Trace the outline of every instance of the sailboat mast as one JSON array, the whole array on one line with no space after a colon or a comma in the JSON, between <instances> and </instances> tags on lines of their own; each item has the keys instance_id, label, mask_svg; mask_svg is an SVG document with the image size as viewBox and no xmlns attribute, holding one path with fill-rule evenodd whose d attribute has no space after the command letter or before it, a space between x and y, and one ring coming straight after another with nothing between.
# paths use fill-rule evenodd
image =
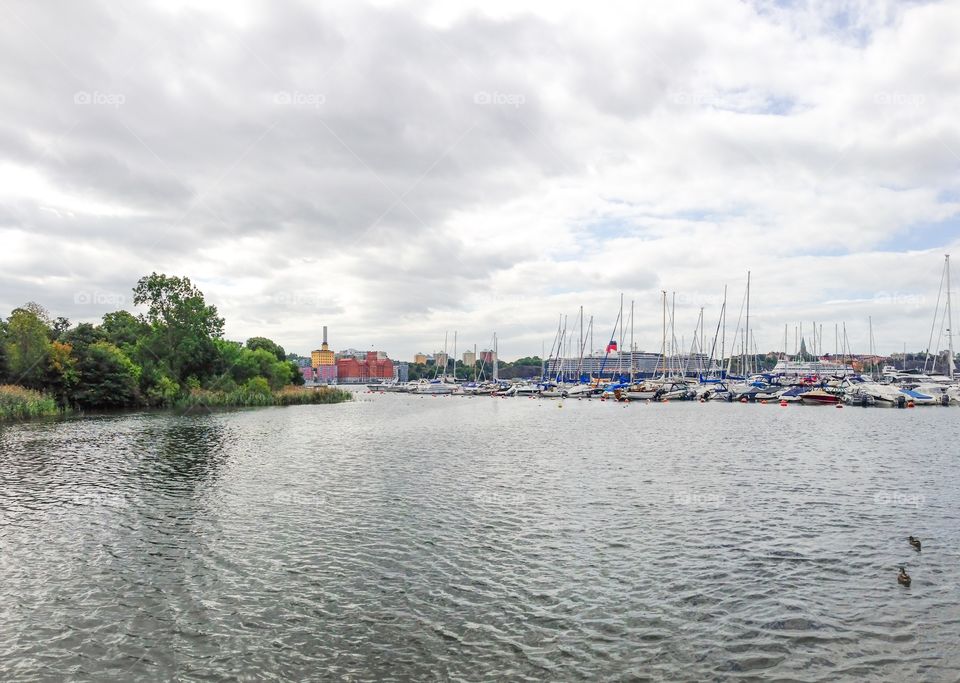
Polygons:
<instances>
[{"instance_id":1,"label":"sailboat mast","mask_svg":"<svg viewBox=\"0 0 960 683\"><path fill-rule=\"evenodd\" d=\"M457 331L455 331L454 339L453 352L453 378L456 382L456 376L457 354Z\"/></svg>"},{"instance_id":2,"label":"sailboat mast","mask_svg":"<svg viewBox=\"0 0 960 683\"><path fill-rule=\"evenodd\" d=\"M670 315L670 326L671 330L670 335L671 361L671 373L674 371L672 366L675 359L676 353L675 322L675 306L676 294L675 290L672 294L671 310ZM679 358L676 358L677 368L679 370Z\"/></svg>"},{"instance_id":3,"label":"sailboat mast","mask_svg":"<svg viewBox=\"0 0 960 683\"><path fill-rule=\"evenodd\" d=\"M724 288L724 295L721 314L722 322L722 335L721 344L720 365L722 366L725 356L726 325L727 295L727 286L725 283ZM729 365L727 369L729 370Z\"/></svg>"},{"instance_id":4,"label":"sailboat mast","mask_svg":"<svg viewBox=\"0 0 960 683\"><path fill-rule=\"evenodd\" d=\"M622 374L622 348L624 339L623 338L623 293L621 293L620 300L620 313L619 317L620 325L620 329L617 352L618 356L617 368L618 372L618 376Z\"/></svg>"},{"instance_id":5,"label":"sailboat mast","mask_svg":"<svg viewBox=\"0 0 960 683\"><path fill-rule=\"evenodd\" d=\"M498 374L498 350L497 335L494 331L493 343L492 376L494 383L497 383L499 379Z\"/></svg>"},{"instance_id":6,"label":"sailboat mast","mask_svg":"<svg viewBox=\"0 0 960 683\"><path fill-rule=\"evenodd\" d=\"M946 293L946 298L948 318L948 327L947 331L948 337L948 346L949 354L948 363L949 375L952 381L955 375L954 368L954 353L952 327L951 293L950 274L950 257L948 253L945 257L946 279L947 292Z\"/></svg>"},{"instance_id":7,"label":"sailboat mast","mask_svg":"<svg viewBox=\"0 0 960 683\"><path fill-rule=\"evenodd\" d=\"M785 324L784 331L784 354L783 358L784 364L784 374L786 374L787 361L788 345L788 326L789 325Z\"/></svg>"},{"instance_id":8,"label":"sailboat mast","mask_svg":"<svg viewBox=\"0 0 960 683\"><path fill-rule=\"evenodd\" d=\"M579 326L580 330L579 337L580 335L579 348L579 357L577 375L577 383L579 383L583 368L584 344L583 312L583 307L581 304L580 309L580 317Z\"/></svg>"},{"instance_id":9,"label":"sailboat mast","mask_svg":"<svg viewBox=\"0 0 960 683\"><path fill-rule=\"evenodd\" d=\"M705 356L704 341L705 326L704 311L704 307L701 307L700 314L700 342L698 352L699 356L698 361L698 365L701 369L701 373L705 373L706 371L704 367Z\"/></svg>"},{"instance_id":10,"label":"sailboat mast","mask_svg":"<svg viewBox=\"0 0 960 683\"><path fill-rule=\"evenodd\" d=\"M666 291L662 289L662 306L663 310L662 317L662 346L661 359L663 366L663 377L666 378Z\"/></svg>"},{"instance_id":11,"label":"sailboat mast","mask_svg":"<svg viewBox=\"0 0 960 683\"><path fill-rule=\"evenodd\" d=\"M630 347L630 382L632 385L634 378L634 300L631 300L631 304Z\"/></svg>"},{"instance_id":12,"label":"sailboat mast","mask_svg":"<svg viewBox=\"0 0 960 683\"><path fill-rule=\"evenodd\" d=\"M750 335L750 295L751 275L751 271L748 271L746 302L745 338L749 345ZM750 364L750 370L752 373L753 362L751 359Z\"/></svg>"}]
</instances>

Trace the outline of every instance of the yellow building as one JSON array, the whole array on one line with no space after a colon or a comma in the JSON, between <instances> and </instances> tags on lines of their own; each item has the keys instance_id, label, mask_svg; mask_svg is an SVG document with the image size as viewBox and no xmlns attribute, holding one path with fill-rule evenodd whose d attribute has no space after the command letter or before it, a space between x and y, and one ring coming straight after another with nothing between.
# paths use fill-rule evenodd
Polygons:
<instances>
[{"instance_id":1,"label":"yellow building","mask_svg":"<svg viewBox=\"0 0 960 683\"><path fill-rule=\"evenodd\" d=\"M422 353L417 353L414 357L413 364L426 365L427 361L427 356Z\"/></svg>"},{"instance_id":2,"label":"yellow building","mask_svg":"<svg viewBox=\"0 0 960 683\"><path fill-rule=\"evenodd\" d=\"M328 366L335 365L335 355L333 351L329 349L327 338L327 327L323 326L323 341L320 349L313 350L311 354L311 363L312 367L316 368L320 366Z\"/></svg>"}]
</instances>

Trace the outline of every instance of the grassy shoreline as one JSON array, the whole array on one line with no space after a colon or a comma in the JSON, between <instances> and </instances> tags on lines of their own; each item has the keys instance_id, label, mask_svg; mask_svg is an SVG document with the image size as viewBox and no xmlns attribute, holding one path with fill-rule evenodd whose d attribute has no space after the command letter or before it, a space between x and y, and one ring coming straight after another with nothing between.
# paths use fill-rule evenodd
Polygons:
<instances>
[{"instance_id":1,"label":"grassy shoreline","mask_svg":"<svg viewBox=\"0 0 960 683\"><path fill-rule=\"evenodd\" d=\"M352 393L341 389L328 387L318 388L307 388L290 386L270 393L241 389L228 392L194 389L189 394L175 402L174 407L180 409L280 406L315 404L333 404L352 400Z\"/></svg>"},{"instance_id":2,"label":"grassy shoreline","mask_svg":"<svg viewBox=\"0 0 960 683\"><path fill-rule=\"evenodd\" d=\"M63 413L54 399L40 392L15 385L0 385L0 420L18 420L34 418L56 416Z\"/></svg>"},{"instance_id":3,"label":"grassy shoreline","mask_svg":"<svg viewBox=\"0 0 960 683\"><path fill-rule=\"evenodd\" d=\"M332 387L308 388L289 386L280 390L265 393L243 389L227 392L195 389L165 408L188 412L208 410L218 408L258 407L318 404L334 404L352 400L352 394L348 391ZM40 392L15 385L0 385L0 422L9 422L37 418L61 416L72 411L61 409L54 399ZM139 406L117 412L130 412L144 409Z\"/></svg>"}]
</instances>

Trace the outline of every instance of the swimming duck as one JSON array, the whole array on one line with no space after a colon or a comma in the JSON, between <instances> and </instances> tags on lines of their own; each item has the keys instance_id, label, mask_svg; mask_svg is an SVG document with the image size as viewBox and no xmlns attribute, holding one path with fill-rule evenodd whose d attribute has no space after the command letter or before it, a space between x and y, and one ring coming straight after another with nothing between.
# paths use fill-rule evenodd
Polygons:
<instances>
[{"instance_id":1,"label":"swimming duck","mask_svg":"<svg viewBox=\"0 0 960 683\"><path fill-rule=\"evenodd\" d=\"M909 536L908 540L911 546L917 551L921 551L921 540L912 536Z\"/></svg>"},{"instance_id":2,"label":"swimming duck","mask_svg":"<svg viewBox=\"0 0 960 683\"><path fill-rule=\"evenodd\" d=\"M911 582L911 577L908 575L903 567L901 567L897 578L899 584L906 586L910 586Z\"/></svg>"}]
</instances>

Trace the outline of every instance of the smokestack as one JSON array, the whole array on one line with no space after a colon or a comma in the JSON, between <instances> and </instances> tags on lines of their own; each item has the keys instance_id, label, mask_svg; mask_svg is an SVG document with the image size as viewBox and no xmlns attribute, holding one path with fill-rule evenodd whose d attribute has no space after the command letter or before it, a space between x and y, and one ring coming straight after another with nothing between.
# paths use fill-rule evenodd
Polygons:
<instances>
[{"instance_id":1,"label":"smokestack","mask_svg":"<svg viewBox=\"0 0 960 683\"><path fill-rule=\"evenodd\" d=\"M323 326L323 343L326 344L328 340L327 335L327 325Z\"/></svg>"}]
</instances>

